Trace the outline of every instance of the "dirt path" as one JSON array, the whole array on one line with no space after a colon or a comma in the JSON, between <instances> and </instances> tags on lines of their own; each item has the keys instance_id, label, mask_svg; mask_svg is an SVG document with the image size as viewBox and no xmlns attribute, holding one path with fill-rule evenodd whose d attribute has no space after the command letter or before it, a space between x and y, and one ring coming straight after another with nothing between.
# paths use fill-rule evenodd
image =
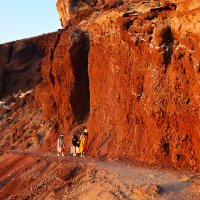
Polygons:
<instances>
[{"instance_id":1,"label":"dirt path","mask_svg":"<svg viewBox=\"0 0 200 200\"><path fill-rule=\"evenodd\" d=\"M63 157L59 157L54 153L45 153L30 151L22 151L17 150L6 152L9 154L14 154L25 155L31 157L38 157L54 163L60 161L63 163L73 163L87 170L73 177L73 187L66 191L65 195L62 199L94 200L97 199L108 200L123 199L127 200L142 199L191 199L196 200L200 198L200 183L198 175L185 174L164 169L156 169L152 167L143 166L131 163L125 163L114 160L103 160L86 157L84 158L68 156Z\"/></svg>"}]
</instances>

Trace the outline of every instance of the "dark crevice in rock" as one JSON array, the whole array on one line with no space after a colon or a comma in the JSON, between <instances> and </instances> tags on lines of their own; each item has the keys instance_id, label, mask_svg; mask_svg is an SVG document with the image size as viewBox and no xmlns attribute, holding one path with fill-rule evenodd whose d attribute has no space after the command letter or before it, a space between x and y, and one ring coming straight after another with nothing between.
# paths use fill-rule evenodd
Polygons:
<instances>
[{"instance_id":1,"label":"dark crevice in rock","mask_svg":"<svg viewBox=\"0 0 200 200\"><path fill-rule=\"evenodd\" d=\"M7 57L8 57L7 64L10 63L11 60L13 55L14 50L14 46L12 45L15 43L11 43L11 45L10 45Z\"/></svg>"},{"instance_id":2,"label":"dark crevice in rock","mask_svg":"<svg viewBox=\"0 0 200 200\"><path fill-rule=\"evenodd\" d=\"M88 5L88 6L92 8L93 7L97 4L97 1L95 0L92 1L88 0L84 0L82 1Z\"/></svg>"},{"instance_id":3,"label":"dark crevice in rock","mask_svg":"<svg viewBox=\"0 0 200 200\"><path fill-rule=\"evenodd\" d=\"M55 78L52 72L52 62L54 58L54 54L58 44L60 40L62 34L64 30L65 29L58 31L58 34L56 36L57 38L54 44L53 48L50 49L50 54L51 66L50 70L49 75L50 80L54 87L55 85Z\"/></svg>"},{"instance_id":4,"label":"dark crevice in rock","mask_svg":"<svg viewBox=\"0 0 200 200\"><path fill-rule=\"evenodd\" d=\"M5 68L0 68L0 97L1 97L4 90L4 89L6 82L6 77L5 79L6 75Z\"/></svg>"},{"instance_id":5,"label":"dark crevice in rock","mask_svg":"<svg viewBox=\"0 0 200 200\"><path fill-rule=\"evenodd\" d=\"M169 4L167 4L167 5L155 8L151 8L150 11L158 12L167 11L176 10L177 5L173 3Z\"/></svg>"},{"instance_id":6,"label":"dark crevice in rock","mask_svg":"<svg viewBox=\"0 0 200 200\"><path fill-rule=\"evenodd\" d=\"M58 44L60 40L61 36L64 31L64 29L57 32L59 33L56 35L57 38L53 46L54 47L50 49L50 55L51 65L49 73L49 77L50 81L54 87L55 85L55 78L52 72L52 62L54 58L54 54Z\"/></svg>"},{"instance_id":7,"label":"dark crevice in rock","mask_svg":"<svg viewBox=\"0 0 200 200\"><path fill-rule=\"evenodd\" d=\"M65 180L66 181L68 181L75 178L81 171L82 167L81 169L81 166L76 166L76 167L69 171L70 172L66 175Z\"/></svg>"},{"instance_id":8,"label":"dark crevice in rock","mask_svg":"<svg viewBox=\"0 0 200 200\"><path fill-rule=\"evenodd\" d=\"M88 63L89 43L89 38L88 33L84 32L80 30L75 30L72 36L73 44L70 50L71 60L73 68L73 71L75 79L74 88L72 93L70 97L70 102L75 117L75 121L82 122L83 122L88 115L90 108L90 97L89 86L88 67Z\"/></svg>"},{"instance_id":9,"label":"dark crevice in rock","mask_svg":"<svg viewBox=\"0 0 200 200\"><path fill-rule=\"evenodd\" d=\"M164 151L166 155L168 155L170 151L170 147L169 143L164 142L162 145Z\"/></svg>"},{"instance_id":10,"label":"dark crevice in rock","mask_svg":"<svg viewBox=\"0 0 200 200\"><path fill-rule=\"evenodd\" d=\"M51 82L55 87L55 79L53 74L52 73L52 69L49 74L49 77Z\"/></svg>"},{"instance_id":11,"label":"dark crevice in rock","mask_svg":"<svg viewBox=\"0 0 200 200\"><path fill-rule=\"evenodd\" d=\"M166 48L165 52L164 53L164 60L165 64L169 64L171 63L171 59L173 52L173 35L170 27L166 32L164 40L165 40Z\"/></svg>"},{"instance_id":12,"label":"dark crevice in rock","mask_svg":"<svg viewBox=\"0 0 200 200\"><path fill-rule=\"evenodd\" d=\"M60 40L60 38L64 30L65 29L61 30L60 30L56 36L57 36L57 39L55 43L54 44L53 49L49 50L51 51L50 54L50 60L52 61L54 58L54 54L57 46Z\"/></svg>"}]
</instances>

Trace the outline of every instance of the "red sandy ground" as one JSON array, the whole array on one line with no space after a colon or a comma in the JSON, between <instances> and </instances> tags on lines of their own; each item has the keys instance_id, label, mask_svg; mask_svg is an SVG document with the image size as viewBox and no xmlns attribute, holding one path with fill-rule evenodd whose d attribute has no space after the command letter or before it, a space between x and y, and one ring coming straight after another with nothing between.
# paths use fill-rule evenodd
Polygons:
<instances>
[{"instance_id":1,"label":"red sandy ground","mask_svg":"<svg viewBox=\"0 0 200 200\"><path fill-rule=\"evenodd\" d=\"M63 157L57 157L56 153L44 153L26 150L28 151L10 151L1 156L0 169L0 186L1 190L0 195L0 199L47 199L88 200L96 200L100 199L104 200L129 199L147 200L154 199L184 199L190 200L188 199L198 200L200 196L200 182L199 175L184 170L174 171L151 166L147 166L137 163L129 162L123 162L116 160L110 160L94 159L86 156L85 158L67 156Z\"/></svg>"},{"instance_id":2,"label":"red sandy ground","mask_svg":"<svg viewBox=\"0 0 200 200\"><path fill-rule=\"evenodd\" d=\"M200 125L200 87L199 80L200 66L199 61L200 57L198 19L199 10L194 4L187 2L187 8L184 0L176 1L176 5L164 3L159 7L155 1L136 4L130 1L118 8L113 7L115 0L104 9L76 15L73 19L71 26L57 32L37 37L0 45L0 97L12 110L0 109L0 199L78 199L82 200L143 199L147 200L154 199L191 199L196 200L200 199L199 165L200 161L199 135ZM73 158L66 153L66 157L57 157L55 152L58 133L63 132L65 137L66 151L69 152L72 131L87 124L89 134L86 158ZM20 91L25 92L33 88L33 92L21 99L13 96ZM133 160L143 161L147 164L137 163ZM189 9L187 13L183 11Z\"/></svg>"}]
</instances>

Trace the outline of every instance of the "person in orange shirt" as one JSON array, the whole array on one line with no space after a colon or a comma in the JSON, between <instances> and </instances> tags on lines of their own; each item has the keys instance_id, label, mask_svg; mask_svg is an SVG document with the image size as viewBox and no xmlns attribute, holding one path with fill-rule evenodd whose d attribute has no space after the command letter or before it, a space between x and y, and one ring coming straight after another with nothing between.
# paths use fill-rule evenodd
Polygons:
<instances>
[{"instance_id":1,"label":"person in orange shirt","mask_svg":"<svg viewBox=\"0 0 200 200\"><path fill-rule=\"evenodd\" d=\"M86 143L88 136L88 132L86 128L80 138L80 141L79 152L81 155L81 157L84 157L84 152Z\"/></svg>"}]
</instances>

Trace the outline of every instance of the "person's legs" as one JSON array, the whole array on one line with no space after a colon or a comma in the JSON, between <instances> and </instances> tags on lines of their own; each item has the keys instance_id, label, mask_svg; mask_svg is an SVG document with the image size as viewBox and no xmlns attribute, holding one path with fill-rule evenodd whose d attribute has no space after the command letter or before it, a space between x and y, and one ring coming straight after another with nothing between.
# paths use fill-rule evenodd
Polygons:
<instances>
[{"instance_id":1,"label":"person's legs","mask_svg":"<svg viewBox=\"0 0 200 200\"><path fill-rule=\"evenodd\" d=\"M63 148L62 146L61 151L62 156L64 156L64 146Z\"/></svg>"},{"instance_id":2,"label":"person's legs","mask_svg":"<svg viewBox=\"0 0 200 200\"><path fill-rule=\"evenodd\" d=\"M73 155L73 145L71 143L70 150L70 155Z\"/></svg>"},{"instance_id":3,"label":"person's legs","mask_svg":"<svg viewBox=\"0 0 200 200\"><path fill-rule=\"evenodd\" d=\"M81 153L79 151L79 147L76 146L76 154Z\"/></svg>"},{"instance_id":4,"label":"person's legs","mask_svg":"<svg viewBox=\"0 0 200 200\"><path fill-rule=\"evenodd\" d=\"M58 146L57 151L57 156L61 156L60 155L61 150Z\"/></svg>"},{"instance_id":5,"label":"person's legs","mask_svg":"<svg viewBox=\"0 0 200 200\"><path fill-rule=\"evenodd\" d=\"M82 150L81 155L81 157L84 157L84 152Z\"/></svg>"},{"instance_id":6,"label":"person's legs","mask_svg":"<svg viewBox=\"0 0 200 200\"><path fill-rule=\"evenodd\" d=\"M73 156L76 156L76 146L73 146Z\"/></svg>"}]
</instances>

